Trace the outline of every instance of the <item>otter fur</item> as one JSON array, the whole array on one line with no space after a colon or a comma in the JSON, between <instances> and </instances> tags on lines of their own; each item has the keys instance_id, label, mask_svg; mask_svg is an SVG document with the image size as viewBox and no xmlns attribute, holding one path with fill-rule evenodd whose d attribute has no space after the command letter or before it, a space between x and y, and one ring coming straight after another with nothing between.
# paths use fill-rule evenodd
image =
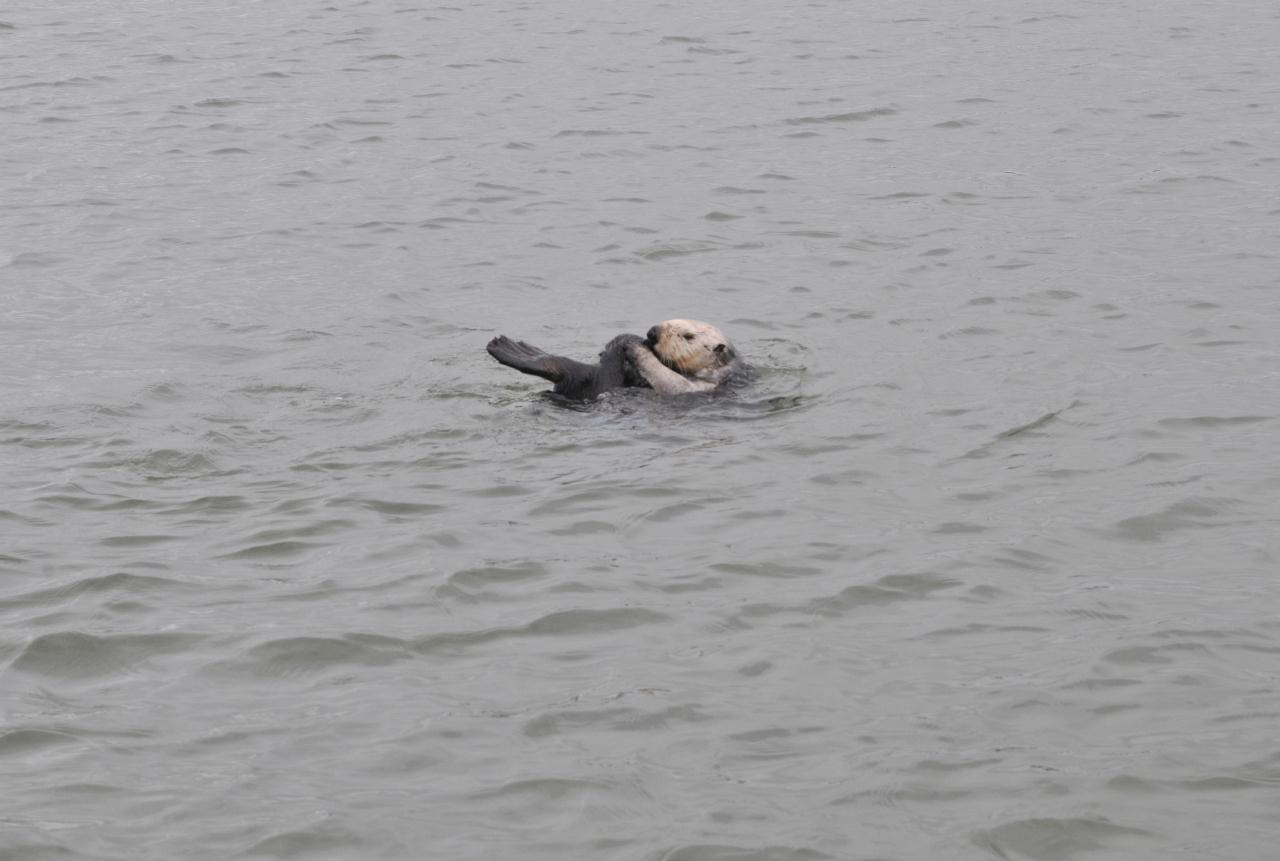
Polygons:
<instances>
[{"instance_id":1,"label":"otter fur","mask_svg":"<svg viewBox=\"0 0 1280 861\"><path fill-rule=\"evenodd\" d=\"M600 354L598 363L593 365L550 354L532 345L501 336L490 341L486 350L500 363L524 373L541 377L554 383L553 393L571 400L591 400L610 390L627 387L650 387L663 395L713 391L730 378L739 366L736 351L721 331L712 325L690 320L676 319L666 321L651 328L644 339L626 333L611 340Z\"/></svg>"},{"instance_id":2,"label":"otter fur","mask_svg":"<svg viewBox=\"0 0 1280 861\"><path fill-rule=\"evenodd\" d=\"M715 326L695 320L672 319L651 327L642 345L626 344L627 353L640 375L659 393L670 394L713 391L730 378L740 367L736 351L727 337Z\"/></svg>"}]
</instances>

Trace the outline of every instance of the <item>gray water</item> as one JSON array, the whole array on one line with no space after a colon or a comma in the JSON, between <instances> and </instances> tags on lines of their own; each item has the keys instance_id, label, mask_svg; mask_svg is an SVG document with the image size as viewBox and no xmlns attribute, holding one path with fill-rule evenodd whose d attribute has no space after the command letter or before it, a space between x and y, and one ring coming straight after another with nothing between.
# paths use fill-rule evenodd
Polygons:
<instances>
[{"instance_id":1,"label":"gray water","mask_svg":"<svg viewBox=\"0 0 1280 861\"><path fill-rule=\"evenodd\" d=\"M1280 590L1276 586L1280 423L1280 11L1271 0L1137 2L606 3L165 3L19 2L0 13L0 859L935 859L1256 859L1274 857L1280 801ZM753 377L724 396L667 399L632 390L577 408L548 401L543 382L496 365L482 347L501 332L585 361L612 337L679 315L720 324L753 365Z\"/></svg>"}]
</instances>

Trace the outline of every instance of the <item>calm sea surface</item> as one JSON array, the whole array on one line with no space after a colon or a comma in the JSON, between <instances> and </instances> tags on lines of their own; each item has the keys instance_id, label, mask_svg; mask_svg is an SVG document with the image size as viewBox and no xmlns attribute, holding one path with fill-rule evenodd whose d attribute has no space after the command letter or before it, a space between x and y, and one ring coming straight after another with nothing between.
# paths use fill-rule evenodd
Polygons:
<instances>
[{"instance_id":1,"label":"calm sea surface","mask_svg":"<svg viewBox=\"0 0 1280 861\"><path fill-rule=\"evenodd\" d=\"M1280 8L1271 0L715 3L142 2L16 2L0 19L0 859L518 859L532 861L814 861L818 859L1259 859L1275 857L1280 802ZM748 384L722 396L666 399L638 390L567 408L483 352L499 332L587 360L610 338L676 316L725 327L755 368Z\"/></svg>"}]
</instances>

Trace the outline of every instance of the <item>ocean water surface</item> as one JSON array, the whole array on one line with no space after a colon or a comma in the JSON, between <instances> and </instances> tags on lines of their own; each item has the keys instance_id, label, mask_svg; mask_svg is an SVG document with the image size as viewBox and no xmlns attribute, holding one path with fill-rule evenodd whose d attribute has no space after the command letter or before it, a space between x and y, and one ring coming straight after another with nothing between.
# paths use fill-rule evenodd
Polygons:
<instances>
[{"instance_id":1,"label":"ocean water surface","mask_svg":"<svg viewBox=\"0 0 1280 861\"><path fill-rule=\"evenodd\" d=\"M629 861L814 861L818 859L1259 859L1273 855L1280 798L1280 469L1280 88L1280 10L1273 3L817 2L795 4L419 2L15 3L0 16L0 859L615 859ZM585 361L610 338L675 316L709 320L727 330L754 369L747 383L720 396L665 398L634 390L566 406L483 352L500 332Z\"/></svg>"}]
</instances>

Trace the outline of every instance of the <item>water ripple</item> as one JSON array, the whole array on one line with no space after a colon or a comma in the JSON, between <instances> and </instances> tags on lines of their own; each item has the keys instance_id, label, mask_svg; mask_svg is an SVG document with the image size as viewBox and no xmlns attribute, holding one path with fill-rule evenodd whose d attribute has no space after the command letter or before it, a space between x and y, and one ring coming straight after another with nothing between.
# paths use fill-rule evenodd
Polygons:
<instances>
[{"instance_id":1,"label":"water ripple","mask_svg":"<svg viewBox=\"0 0 1280 861\"><path fill-rule=\"evenodd\" d=\"M1059 861L1102 850L1123 851L1142 851L1156 835L1144 829L1115 824L1102 818L1033 818L1013 821L977 832L973 838L974 844L990 851L1002 858L1022 857L1044 861Z\"/></svg>"},{"instance_id":2,"label":"water ripple","mask_svg":"<svg viewBox=\"0 0 1280 861\"><path fill-rule=\"evenodd\" d=\"M483 630L454 632L430 635L417 639L413 645L414 649L423 654L455 650L461 647L490 643L511 638L538 637L576 637L586 635L613 633L666 621L668 617L662 613L641 608L614 608L597 610L585 609L559 611L547 614L523 626L494 628Z\"/></svg>"},{"instance_id":3,"label":"water ripple","mask_svg":"<svg viewBox=\"0 0 1280 861\"><path fill-rule=\"evenodd\" d=\"M10 665L11 669L51 678L79 679L128 673L146 664L149 660L187 651L204 639L201 635L172 633L135 635L108 635L100 636L74 631L67 631L41 635L33 639Z\"/></svg>"}]
</instances>

